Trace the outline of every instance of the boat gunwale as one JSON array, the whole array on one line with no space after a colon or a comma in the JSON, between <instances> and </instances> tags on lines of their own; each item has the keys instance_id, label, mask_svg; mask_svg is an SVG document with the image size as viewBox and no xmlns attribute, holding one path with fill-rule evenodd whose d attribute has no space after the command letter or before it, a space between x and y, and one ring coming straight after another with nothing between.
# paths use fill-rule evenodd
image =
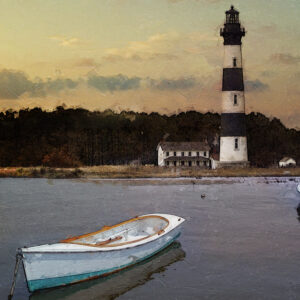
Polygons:
<instances>
[{"instance_id":1,"label":"boat gunwale","mask_svg":"<svg viewBox=\"0 0 300 300\"><path fill-rule=\"evenodd\" d=\"M68 248L45 250L36 249L32 250L37 246L25 248L21 248L22 254L26 255L35 254L57 254L78 253L76 254L83 253L96 253L116 251L121 251L129 249L135 247L139 247L156 241L160 238L168 234L182 225L185 220L184 218L179 216L167 214L158 214L150 214L139 216L132 219L140 218L146 216L151 216L164 217L170 222L170 226L160 235L152 237L148 240L141 243L139 241L135 244L131 244L123 246L113 248L113 247L108 248L100 247L93 247L84 245L84 246L73 243L74 244L70 244L74 246L76 245L80 248L72 248L68 249ZM173 218L178 219L179 223L173 224ZM48 247L55 244L48 245L47 243ZM56 245L60 244L57 241ZM86 247L83 249L79 247ZM71 245L66 243L65 245ZM39 246L45 246L44 244Z\"/></svg>"},{"instance_id":2,"label":"boat gunwale","mask_svg":"<svg viewBox=\"0 0 300 300\"><path fill-rule=\"evenodd\" d=\"M158 234L158 236L165 232L165 229L170 225L170 221L166 218L165 217L153 214L154 215L149 215L139 216L122 222L111 226L103 226L100 230L93 232L73 237L59 241L59 243L65 243L78 245L87 246L98 248L104 248L119 247L125 245L139 242L143 240L148 239ZM167 224L161 229L152 234L146 236L139 239L134 240L121 243L102 245L83 243L79 243L73 242L79 239L91 236L123 225L147 218L158 218L163 220L167 222Z\"/></svg>"},{"instance_id":3,"label":"boat gunwale","mask_svg":"<svg viewBox=\"0 0 300 300\"><path fill-rule=\"evenodd\" d=\"M105 252L114 251L123 251L132 248L132 246L129 245L129 246L125 248L119 249L112 248L108 250L106 249L103 249L103 247L92 247L98 249L93 251L89 250L79 251L74 250L60 251L28 251L22 252L26 255L27 254L59 254L74 253L78 254L85 253L96 253L103 252L103 250L105 250ZM149 243L157 241L157 237L156 239L151 240L141 244L135 245L134 247L140 247L145 245ZM180 224L176 226L169 231L158 236L158 238L162 237L163 235L168 234L177 228L177 227L181 225L182 224Z\"/></svg>"}]
</instances>

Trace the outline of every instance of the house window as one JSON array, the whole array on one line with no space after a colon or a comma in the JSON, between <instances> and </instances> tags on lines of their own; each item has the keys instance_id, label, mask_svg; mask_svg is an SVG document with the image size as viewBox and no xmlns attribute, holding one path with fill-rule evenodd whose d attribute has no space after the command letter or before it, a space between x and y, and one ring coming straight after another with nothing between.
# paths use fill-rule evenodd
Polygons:
<instances>
[{"instance_id":1,"label":"house window","mask_svg":"<svg viewBox=\"0 0 300 300\"><path fill-rule=\"evenodd\" d=\"M181 161L181 166L184 166L184 161Z\"/></svg>"},{"instance_id":2,"label":"house window","mask_svg":"<svg viewBox=\"0 0 300 300\"><path fill-rule=\"evenodd\" d=\"M198 160L196 163L198 167L200 163L199 162Z\"/></svg>"},{"instance_id":3,"label":"house window","mask_svg":"<svg viewBox=\"0 0 300 300\"><path fill-rule=\"evenodd\" d=\"M175 157L177 155L175 151L174 154Z\"/></svg>"},{"instance_id":4,"label":"house window","mask_svg":"<svg viewBox=\"0 0 300 300\"><path fill-rule=\"evenodd\" d=\"M237 59L235 58L233 58L233 67L237 67Z\"/></svg>"},{"instance_id":5,"label":"house window","mask_svg":"<svg viewBox=\"0 0 300 300\"><path fill-rule=\"evenodd\" d=\"M167 160L166 165L169 166L169 161L168 162Z\"/></svg>"},{"instance_id":6,"label":"house window","mask_svg":"<svg viewBox=\"0 0 300 300\"><path fill-rule=\"evenodd\" d=\"M207 166L207 162L205 160L204 162L204 166Z\"/></svg>"},{"instance_id":7,"label":"house window","mask_svg":"<svg viewBox=\"0 0 300 300\"><path fill-rule=\"evenodd\" d=\"M176 166L176 161L173 162L174 166Z\"/></svg>"},{"instance_id":8,"label":"house window","mask_svg":"<svg viewBox=\"0 0 300 300\"><path fill-rule=\"evenodd\" d=\"M189 166L192 166L192 162L190 160L188 163Z\"/></svg>"},{"instance_id":9,"label":"house window","mask_svg":"<svg viewBox=\"0 0 300 300\"><path fill-rule=\"evenodd\" d=\"M181 156L184 156L184 152L181 152Z\"/></svg>"},{"instance_id":10,"label":"house window","mask_svg":"<svg viewBox=\"0 0 300 300\"><path fill-rule=\"evenodd\" d=\"M169 152L166 152L166 156L169 156Z\"/></svg>"},{"instance_id":11,"label":"house window","mask_svg":"<svg viewBox=\"0 0 300 300\"><path fill-rule=\"evenodd\" d=\"M204 151L204 157L206 157L206 151Z\"/></svg>"},{"instance_id":12,"label":"house window","mask_svg":"<svg viewBox=\"0 0 300 300\"><path fill-rule=\"evenodd\" d=\"M191 156L191 152L189 152L188 155Z\"/></svg>"},{"instance_id":13,"label":"house window","mask_svg":"<svg viewBox=\"0 0 300 300\"><path fill-rule=\"evenodd\" d=\"M235 138L235 142L234 147L236 151L239 147L238 142L238 138Z\"/></svg>"},{"instance_id":14,"label":"house window","mask_svg":"<svg viewBox=\"0 0 300 300\"><path fill-rule=\"evenodd\" d=\"M238 95L234 94L234 105L237 105L237 96Z\"/></svg>"},{"instance_id":15,"label":"house window","mask_svg":"<svg viewBox=\"0 0 300 300\"><path fill-rule=\"evenodd\" d=\"M199 152L196 152L196 154L199 158Z\"/></svg>"}]
</instances>

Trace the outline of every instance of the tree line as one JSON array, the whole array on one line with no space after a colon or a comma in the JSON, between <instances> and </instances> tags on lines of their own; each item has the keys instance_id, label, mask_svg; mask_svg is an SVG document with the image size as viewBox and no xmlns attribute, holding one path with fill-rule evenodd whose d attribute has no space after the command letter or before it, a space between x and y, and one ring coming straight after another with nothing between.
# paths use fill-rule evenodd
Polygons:
<instances>
[{"instance_id":1,"label":"tree line","mask_svg":"<svg viewBox=\"0 0 300 300\"><path fill-rule=\"evenodd\" d=\"M221 119L219 114L210 112L204 113L193 111L184 112L168 116L157 113L139 113L131 111L123 111L119 113L108 110L102 112L96 111L92 112L82 108L67 109L61 106L50 112L40 108L24 109L17 111L9 110L0 113L0 166L35 166L42 165L54 167L70 167L84 165L127 164L133 161L138 161L143 164L157 164L156 146L163 139L170 141L207 141L211 147L213 152L218 152L218 146ZM300 131L286 128L278 118L270 119L260 113L251 113L246 116L249 160L252 166L265 167L275 165L283 156L290 156L294 158L300 163Z\"/></svg>"}]
</instances>

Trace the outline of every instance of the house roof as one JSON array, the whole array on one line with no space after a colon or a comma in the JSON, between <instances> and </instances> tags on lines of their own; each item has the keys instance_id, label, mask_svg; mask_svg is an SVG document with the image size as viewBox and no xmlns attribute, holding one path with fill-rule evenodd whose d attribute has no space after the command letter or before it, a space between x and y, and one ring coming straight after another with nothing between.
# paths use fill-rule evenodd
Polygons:
<instances>
[{"instance_id":1,"label":"house roof","mask_svg":"<svg viewBox=\"0 0 300 300\"><path fill-rule=\"evenodd\" d=\"M209 161L209 158L208 158L201 156L194 156L192 157L188 156L171 156L167 158L166 157L165 161Z\"/></svg>"},{"instance_id":2,"label":"house roof","mask_svg":"<svg viewBox=\"0 0 300 300\"><path fill-rule=\"evenodd\" d=\"M293 160L294 162L294 159L290 157L285 157L281 159L280 162L287 162L289 160Z\"/></svg>"},{"instance_id":3,"label":"house roof","mask_svg":"<svg viewBox=\"0 0 300 300\"><path fill-rule=\"evenodd\" d=\"M160 142L158 146L158 147L161 146L162 150L165 151L206 151L210 150L210 149L209 145L205 142Z\"/></svg>"}]
</instances>

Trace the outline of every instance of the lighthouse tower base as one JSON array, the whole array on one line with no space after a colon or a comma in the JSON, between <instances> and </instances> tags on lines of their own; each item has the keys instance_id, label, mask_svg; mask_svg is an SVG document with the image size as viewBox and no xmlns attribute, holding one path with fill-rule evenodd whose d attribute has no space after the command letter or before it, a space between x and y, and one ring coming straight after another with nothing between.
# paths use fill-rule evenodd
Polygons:
<instances>
[{"instance_id":1,"label":"lighthouse tower base","mask_svg":"<svg viewBox=\"0 0 300 300\"><path fill-rule=\"evenodd\" d=\"M212 158L211 161L211 168L214 169L222 169L220 168L229 169L237 169L246 168L250 167L250 162L248 161L240 161L230 162L222 161L215 159Z\"/></svg>"},{"instance_id":2,"label":"lighthouse tower base","mask_svg":"<svg viewBox=\"0 0 300 300\"><path fill-rule=\"evenodd\" d=\"M219 168L242 168L249 167L248 155L247 146L247 138L244 136L221 136L220 141L220 151Z\"/></svg>"}]
</instances>

